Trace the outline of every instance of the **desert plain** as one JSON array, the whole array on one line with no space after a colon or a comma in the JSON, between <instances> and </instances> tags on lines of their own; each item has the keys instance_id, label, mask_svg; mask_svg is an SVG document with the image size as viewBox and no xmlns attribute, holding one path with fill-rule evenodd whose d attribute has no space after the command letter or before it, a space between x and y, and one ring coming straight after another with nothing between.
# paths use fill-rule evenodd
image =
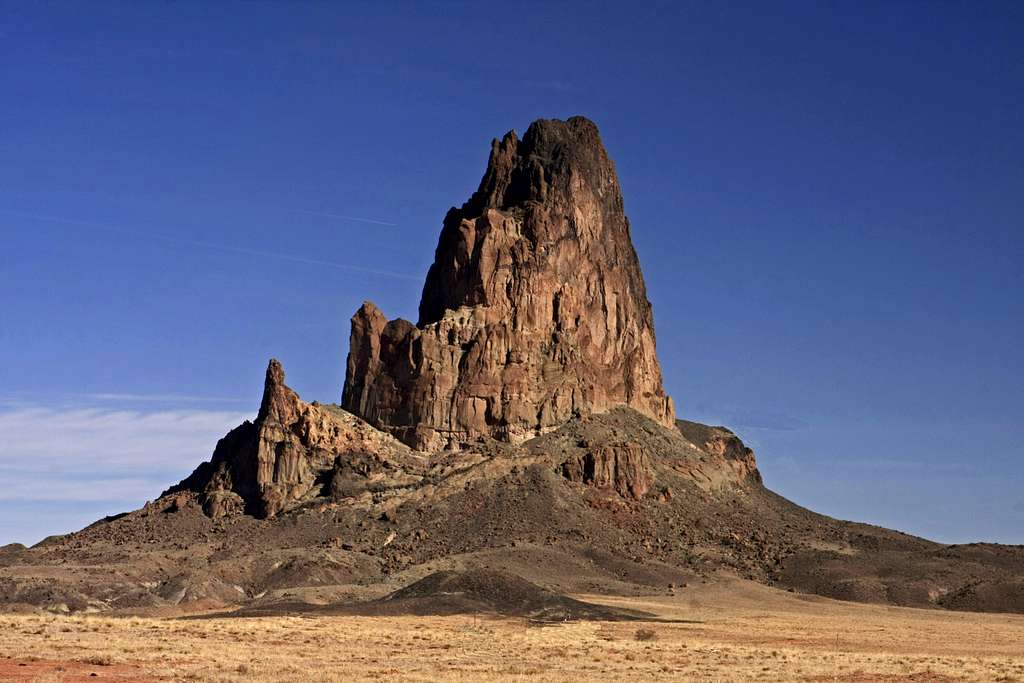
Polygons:
<instances>
[{"instance_id":1,"label":"desert plain","mask_svg":"<svg viewBox=\"0 0 1024 683\"><path fill-rule=\"evenodd\" d=\"M841 681L849 683L985 681L1024 682L1024 615L962 612L850 603L778 590L748 581L723 576L670 592L634 597L572 596L593 603L648 612L658 617L650 621L575 621L549 624L483 614L448 616L321 616L286 615L240 618L204 613L138 616L11 614L0 615L0 681L332 681L377 680L424 681L554 680Z\"/></svg>"}]
</instances>

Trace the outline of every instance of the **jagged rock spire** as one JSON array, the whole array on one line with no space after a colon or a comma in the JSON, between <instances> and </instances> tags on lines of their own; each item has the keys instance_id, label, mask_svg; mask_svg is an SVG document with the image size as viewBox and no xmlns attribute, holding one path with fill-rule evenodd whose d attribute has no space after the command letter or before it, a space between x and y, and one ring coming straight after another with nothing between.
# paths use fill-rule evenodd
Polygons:
<instances>
[{"instance_id":1,"label":"jagged rock spire","mask_svg":"<svg viewBox=\"0 0 1024 683\"><path fill-rule=\"evenodd\" d=\"M572 417L626 405L671 427L675 409L664 391L656 353L652 314L615 172L594 124L583 117L566 120L537 120L520 141L513 131L493 142L489 163L478 190L461 208L449 210L424 287L417 326L403 320L389 321L373 304L366 302L353 317L343 407L419 449L434 450L482 436L517 442L558 427Z\"/></svg>"},{"instance_id":2,"label":"jagged rock spire","mask_svg":"<svg viewBox=\"0 0 1024 683\"><path fill-rule=\"evenodd\" d=\"M270 517L306 498L330 495L332 490L345 483L346 472L357 461L367 473L385 462L395 471L409 451L405 445L349 414L332 407L306 403L286 384L283 366L274 358L268 364L261 406L255 422L246 421L219 441L210 462L203 463L186 479L164 494L186 491L200 492L205 511L214 518L237 507L259 517Z\"/></svg>"}]
</instances>

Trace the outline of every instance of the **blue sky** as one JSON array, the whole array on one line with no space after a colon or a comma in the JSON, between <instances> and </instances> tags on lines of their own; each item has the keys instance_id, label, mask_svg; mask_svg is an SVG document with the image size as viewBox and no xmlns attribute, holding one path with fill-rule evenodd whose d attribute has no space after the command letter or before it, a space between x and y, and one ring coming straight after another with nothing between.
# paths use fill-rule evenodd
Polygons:
<instances>
[{"instance_id":1,"label":"blue sky","mask_svg":"<svg viewBox=\"0 0 1024 683\"><path fill-rule=\"evenodd\" d=\"M368 297L390 315L413 318L445 210L467 199L483 172L491 138L541 117L587 116L596 121L617 166L654 309L665 380L683 417L729 425L755 447L767 485L807 507L838 517L868 521L947 541L989 540L1024 544L1024 391L1020 344L1024 321L1024 11L1019 3L511 3L493 10L483 4L219 3L0 3L0 507L0 543L33 541L139 505L193 469L227 428L256 411L266 360L281 358L291 383L307 400L336 401L340 394L350 315Z\"/></svg>"}]
</instances>

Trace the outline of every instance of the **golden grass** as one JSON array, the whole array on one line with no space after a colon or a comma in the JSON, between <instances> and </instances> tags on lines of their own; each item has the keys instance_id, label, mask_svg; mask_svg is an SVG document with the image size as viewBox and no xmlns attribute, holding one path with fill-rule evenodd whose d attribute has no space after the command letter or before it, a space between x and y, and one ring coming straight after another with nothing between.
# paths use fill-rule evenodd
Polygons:
<instances>
[{"instance_id":1,"label":"golden grass","mask_svg":"<svg viewBox=\"0 0 1024 683\"><path fill-rule=\"evenodd\" d=\"M1024 617L941 612L846 604L820 599L802 599L739 581L685 590L678 597L599 599L604 602L652 611L668 618L694 619L701 623L634 623L586 622L537 627L520 620L463 617L303 617L193 620L75 616L0 615L0 676L19 660L43 659L55 669L46 680L62 680L59 662L86 662L99 677L116 678L115 671L134 671L138 681L150 677L189 681L345 681L379 679L411 681L572 680L817 681L991 681L1024 683Z\"/></svg>"}]
</instances>

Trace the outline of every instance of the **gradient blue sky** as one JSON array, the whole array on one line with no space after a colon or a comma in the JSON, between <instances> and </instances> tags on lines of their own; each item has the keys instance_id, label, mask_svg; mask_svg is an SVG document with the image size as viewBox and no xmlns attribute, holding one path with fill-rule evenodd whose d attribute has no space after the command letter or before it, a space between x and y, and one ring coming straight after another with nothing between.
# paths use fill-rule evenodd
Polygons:
<instances>
[{"instance_id":1,"label":"gradient blue sky","mask_svg":"<svg viewBox=\"0 0 1024 683\"><path fill-rule=\"evenodd\" d=\"M989 540L1024 544L1024 398L1021 352L1024 311L1024 5L1000 2L503 4L231 3L184 2L0 3L0 542L31 542L145 502L208 457L218 436L257 408L266 359L281 358L291 383L307 400L338 401L350 315L368 297L391 316L413 317L445 210L467 199L483 172L491 138L541 117L588 116L597 122L618 169L655 312L660 357L681 417L729 425L755 447L766 484L800 504L837 517L869 521L945 541Z\"/></svg>"}]
</instances>

